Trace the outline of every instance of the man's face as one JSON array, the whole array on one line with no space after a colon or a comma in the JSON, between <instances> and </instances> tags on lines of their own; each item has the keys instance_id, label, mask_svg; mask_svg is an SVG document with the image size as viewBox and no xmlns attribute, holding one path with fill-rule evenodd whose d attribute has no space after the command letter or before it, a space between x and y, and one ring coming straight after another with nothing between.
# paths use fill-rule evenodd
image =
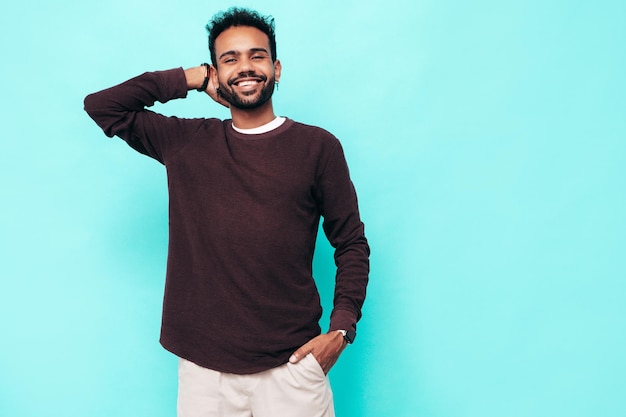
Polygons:
<instances>
[{"instance_id":1,"label":"man's face","mask_svg":"<svg viewBox=\"0 0 626 417\"><path fill-rule=\"evenodd\" d=\"M244 109L256 109L268 102L273 94L275 82L280 76L281 66L279 61L272 62L268 36L261 31L253 27L245 26L234 26L224 31L216 38L214 46L217 62L217 72L215 81L219 86L221 96L235 108Z\"/></svg>"}]
</instances>

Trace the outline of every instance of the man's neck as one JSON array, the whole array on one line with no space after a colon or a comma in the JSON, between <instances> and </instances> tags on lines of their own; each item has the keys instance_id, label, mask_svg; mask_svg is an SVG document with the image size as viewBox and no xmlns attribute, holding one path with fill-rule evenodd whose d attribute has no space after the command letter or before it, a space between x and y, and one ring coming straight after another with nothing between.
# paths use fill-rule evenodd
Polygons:
<instances>
[{"instance_id":1,"label":"man's neck","mask_svg":"<svg viewBox=\"0 0 626 417\"><path fill-rule=\"evenodd\" d=\"M254 109L241 109L230 107L233 124L239 128L244 129L252 129L267 124L276 118L273 109L271 99L261 107Z\"/></svg>"}]
</instances>

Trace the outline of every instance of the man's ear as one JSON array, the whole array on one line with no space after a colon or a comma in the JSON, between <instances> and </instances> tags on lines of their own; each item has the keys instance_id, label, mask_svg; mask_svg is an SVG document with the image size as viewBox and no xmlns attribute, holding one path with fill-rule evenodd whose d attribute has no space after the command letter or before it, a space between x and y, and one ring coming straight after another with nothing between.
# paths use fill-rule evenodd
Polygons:
<instances>
[{"instance_id":1,"label":"man's ear","mask_svg":"<svg viewBox=\"0 0 626 417\"><path fill-rule=\"evenodd\" d=\"M282 68L282 64L281 64L280 60L277 59L274 63L275 79L275 80L277 83L280 79L281 72Z\"/></svg>"}]
</instances>

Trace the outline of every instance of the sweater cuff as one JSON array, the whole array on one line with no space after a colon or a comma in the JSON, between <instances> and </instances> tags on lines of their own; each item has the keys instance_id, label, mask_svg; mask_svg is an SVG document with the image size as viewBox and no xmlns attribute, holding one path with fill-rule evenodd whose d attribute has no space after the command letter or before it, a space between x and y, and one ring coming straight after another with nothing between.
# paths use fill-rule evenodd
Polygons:
<instances>
[{"instance_id":1,"label":"sweater cuff","mask_svg":"<svg viewBox=\"0 0 626 417\"><path fill-rule=\"evenodd\" d=\"M356 331L356 316L351 312L347 310L334 310L331 314L329 331L342 330L351 330Z\"/></svg>"},{"instance_id":2,"label":"sweater cuff","mask_svg":"<svg viewBox=\"0 0 626 417\"><path fill-rule=\"evenodd\" d=\"M173 99L177 99L186 98L188 94L187 80L186 79L184 69L181 67L162 71L155 71L155 73L161 80L161 84L164 88L164 102Z\"/></svg>"}]
</instances>

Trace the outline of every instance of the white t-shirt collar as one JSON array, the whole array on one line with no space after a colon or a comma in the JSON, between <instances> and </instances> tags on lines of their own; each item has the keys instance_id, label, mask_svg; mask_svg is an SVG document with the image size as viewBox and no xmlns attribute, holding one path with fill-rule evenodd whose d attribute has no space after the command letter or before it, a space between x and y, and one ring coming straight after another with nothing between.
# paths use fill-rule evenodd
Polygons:
<instances>
[{"instance_id":1,"label":"white t-shirt collar","mask_svg":"<svg viewBox=\"0 0 626 417\"><path fill-rule=\"evenodd\" d=\"M281 126L285 122L286 118L278 116L273 120L261 126L254 128L249 129L245 129L237 128L233 123L232 125L233 129L238 132L244 134L261 134L269 132Z\"/></svg>"}]
</instances>

